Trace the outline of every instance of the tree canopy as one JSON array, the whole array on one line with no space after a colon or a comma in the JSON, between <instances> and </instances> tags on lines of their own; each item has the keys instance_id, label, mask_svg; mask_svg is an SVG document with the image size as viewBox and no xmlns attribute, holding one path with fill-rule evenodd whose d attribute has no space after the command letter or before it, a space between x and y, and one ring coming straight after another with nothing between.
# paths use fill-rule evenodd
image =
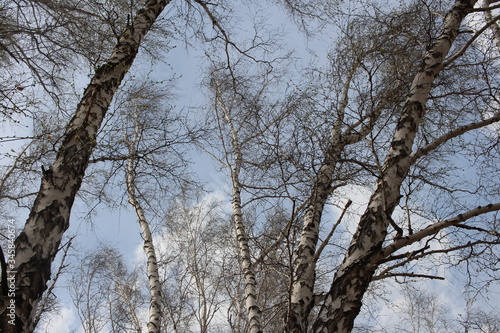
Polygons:
<instances>
[{"instance_id":1,"label":"tree canopy","mask_svg":"<svg viewBox=\"0 0 500 333\"><path fill-rule=\"evenodd\" d=\"M500 128L499 72L500 49L499 2L490 0L353 1L208 2L204 1L55 1L21 0L0 3L0 112L3 129L0 177L2 293L0 300L1 332L43 332L43 326L63 307L71 307L83 332L312 332L469 331L496 332L495 310L486 300L499 292ZM76 220L90 227L105 223L119 230L119 221L103 221L102 210L117 211L138 222L130 248L142 246L141 261L107 243L85 251L86 238L73 226ZM439 309L451 306L438 290L450 285L463 294L459 317ZM398 313L401 320L387 321L387 311ZM102 235L112 243L114 235Z\"/></svg>"}]
</instances>

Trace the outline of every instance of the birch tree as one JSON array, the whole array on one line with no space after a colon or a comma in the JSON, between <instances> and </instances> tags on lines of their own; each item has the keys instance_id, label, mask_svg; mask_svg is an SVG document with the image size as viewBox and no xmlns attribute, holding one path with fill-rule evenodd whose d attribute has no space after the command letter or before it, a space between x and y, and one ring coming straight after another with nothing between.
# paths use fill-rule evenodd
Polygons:
<instances>
[{"instance_id":1,"label":"birch tree","mask_svg":"<svg viewBox=\"0 0 500 333\"><path fill-rule=\"evenodd\" d=\"M15 330L22 332L31 332L34 328L34 319L38 302L46 288L51 275L51 264L59 248L62 236L69 225L69 216L76 193L79 188L93 148L95 146L97 133L116 90L135 59L142 40L169 1L149 1L144 6L124 29L110 57L97 69L78 106L73 118L67 126L59 151L53 164L43 174L41 187L24 228L16 239L15 265L12 270L16 272L16 296L15 325L9 324L6 309L10 301L6 296L1 299L2 331L7 332Z\"/></svg>"},{"instance_id":2,"label":"birch tree","mask_svg":"<svg viewBox=\"0 0 500 333\"><path fill-rule=\"evenodd\" d=\"M111 51L116 39L113 31L123 30L127 12L125 7L118 8L110 3L109 11L113 12L114 20L109 20L98 10L99 4L94 1L81 2L76 6L70 2L61 3L20 0L3 3L1 9L3 23L0 30L3 65L0 71L0 105L1 121L8 129L0 138L3 145L23 145L18 149L2 155L6 160L11 160L11 164L5 173L2 182L1 196L2 204L15 206L8 211L15 211L16 206L28 209L36 194L36 188L42 175L40 167L50 165L55 157L57 144L64 133L64 124L69 121L69 115L78 101L71 96L74 92L74 76L66 73L78 75L101 64L103 55ZM31 123L32 133L26 133L26 123ZM21 153L18 158L15 153Z\"/></svg>"},{"instance_id":3,"label":"birch tree","mask_svg":"<svg viewBox=\"0 0 500 333\"><path fill-rule=\"evenodd\" d=\"M295 62L280 51L279 33L270 38L253 17L251 36L231 32L239 23L237 6L227 2L180 2L176 18L187 18L184 28L211 42L203 54L211 65L206 84L213 128L207 141L195 141L226 171L239 268L230 260L221 280L205 272L219 254L216 237L197 243L206 230L193 222L177 244L190 240L178 257L163 253L155 261L167 268L156 277L150 230L142 223L150 265L152 299L161 299L165 315L160 325L157 307L152 307L153 326L182 331L190 328L195 317L201 331L209 331L220 305L229 303L227 319L234 331L260 332L277 329L287 332L351 332L372 287L395 280L406 283L413 279L446 280L447 269L455 273L466 264L469 290L479 291L498 281L498 244L499 177L498 124L500 120L498 93L498 29L497 1L487 1L481 5L472 0L450 2L420 1L381 5L360 0L356 3L285 1L284 5L307 33L313 25L333 43L323 66L304 60ZM73 118L62 135L54 164L43 170L43 180L26 226L16 241L16 279L19 293L16 299L18 330L32 332L35 309L50 277L50 266L68 226L69 212L89 162L113 164L112 169L127 173L125 187L141 221L164 208L148 203L165 201L169 170L162 164L152 163L141 140L147 124L139 122L140 114L131 112L132 126L118 135L101 135L107 145L96 146L97 134L114 93L131 65L142 39L168 1L149 1L130 22L116 20L118 43L108 61L95 54L97 70ZM352 189L358 187L369 190L366 207L357 202ZM157 138L168 147L170 127L159 125ZM144 194L143 179L152 179L155 198ZM228 296L217 287L222 285L233 294ZM159 279L163 283L161 298L158 287ZM2 297L2 310L8 300Z\"/></svg>"},{"instance_id":4,"label":"birch tree","mask_svg":"<svg viewBox=\"0 0 500 333\"><path fill-rule=\"evenodd\" d=\"M286 187L291 186L288 181L281 182L291 175L285 170L288 166L276 156L279 150L273 137L278 135L281 124L290 114L290 109L286 103L268 100L268 94L279 81L276 73L269 72L250 74L240 67L246 62L236 62L229 70L222 68L212 70L210 77L210 93L213 97L213 122L218 138L214 142L211 149L204 148L228 173L230 178L232 217L242 276L241 300L237 299L238 285L232 287L236 291L232 298L231 307L234 312L232 323L233 330L242 330L246 332L256 332L270 330L280 326L289 281L287 277L290 260L284 253L285 240L290 234L296 221L293 212L291 217L286 217L286 209L277 208L285 205L282 201L293 201ZM262 212L257 213L261 208L268 211L263 218ZM254 200L259 203L257 208L252 206ZM282 168L282 174L274 168ZM219 154L213 154L214 150L219 150Z\"/></svg>"},{"instance_id":5,"label":"birch tree","mask_svg":"<svg viewBox=\"0 0 500 333\"><path fill-rule=\"evenodd\" d=\"M425 114L427 100L434 81L441 70L465 16L472 11L474 2L457 2L445 18L442 32L434 44L426 53L423 63L414 79L407 99L402 109L390 148L381 169L382 174L369 201L367 209L361 218L357 229L343 262L336 275L314 326L314 331L319 332L335 331L348 333L352 328L355 316L359 313L362 296L375 272L379 258L395 252L395 250L437 232L444 227L466 221L475 216L500 209L500 203L491 203L465 212L454 218L432 224L402 240L398 228L394 242L384 247L383 245L388 228L391 224L391 216L399 200L401 184L413 162L422 154L427 153L435 147L441 144L451 136L475 127L480 127L498 120L498 117L484 121L480 124L472 124L465 129L459 129L433 142L428 146L412 154L415 137L421 121Z\"/></svg>"},{"instance_id":6,"label":"birch tree","mask_svg":"<svg viewBox=\"0 0 500 333\"><path fill-rule=\"evenodd\" d=\"M171 259L163 262L160 268L163 278L162 285L169 298L164 300L167 305L165 321L169 321L164 329L179 332L190 330L196 330L200 332L208 332L222 330L227 324L221 320L225 315L223 311L228 302L228 296L224 290L224 278L235 274L234 259L234 247L226 214L222 209L221 201L216 197L209 195L202 199L190 199L196 196L194 189L185 189L169 209L165 219L164 228L159 236L167 246L163 248L162 257ZM171 319L176 317L185 317L182 322ZM174 304L180 304L179 308L174 308Z\"/></svg>"},{"instance_id":7,"label":"birch tree","mask_svg":"<svg viewBox=\"0 0 500 333\"><path fill-rule=\"evenodd\" d=\"M127 24L127 16L139 9L136 4L117 1L107 2L106 7L101 2L92 0L80 2L67 1L63 2L21 0L2 3L0 11L2 19L0 30L0 40L2 59L5 65L0 71L1 83L0 93L1 113L7 119L16 120L19 115L38 116L32 110L32 103L41 103L40 92L34 93L37 87L55 103L51 106L56 110L64 108L68 90L72 83L71 77L66 75L68 71L82 66L81 59L92 70L103 63L108 53L112 51L117 39Z\"/></svg>"},{"instance_id":8,"label":"birch tree","mask_svg":"<svg viewBox=\"0 0 500 333\"><path fill-rule=\"evenodd\" d=\"M462 73L477 69L472 58L482 54L473 44L478 35L460 36L456 52L444 60L457 36L464 17L473 11L472 4L457 3L442 21L430 9L426 10L416 4L387 13L377 12L367 14L368 20L352 19L344 29L343 39L332 55L332 68L330 72L312 74L313 78L326 77L327 86L312 85L311 89L300 87L294 108L311 140L310 152L294 150L287 157L297 169L301 165L313 166L309 173L312 185L303 205L303 228L294 253L294 270L291 274L292 284L284 330L289 332L322 331L350 332L361 307L363 295L372 281L397 276L437 278L430 274L409 273L397 270L412 260L405 261L411 251L392 258L387 252L388 261L383 260L381 249L391 249L387 234L392 233L395 243L407 236L411 240L402 247L408 246L428 237L432 238L445 226L455 225L464 221L450 217L443 219L427 214L428 221L413 222L410 202L422 188L440 188L429 166L422 174L422 168L429 163L427 156L452 143L454 139L499 121L497 115L482 117L479 110L456 108L455 96L468 96L462 88L452 84L445 85L456 72L455 64L461 63ZM343 187L356 183L376 185L367 209L361 217L346 253L336 252L344 261L334 258L329 268L337 272L324 292L324 284L317 286L318 262L333 240L340 246L347 246L343 240L334 240L335 230L343 222L340 218L333 226L331 232L319 242L323 215L332 197L342 200L346 203L344 211L349 208ZM223 164L232 165L232 185L236 174L241 175L241 166L251 148L242 148L241 142L248 144L251 139L239 139L256 124L250 120L230 126L234 120L231 105L233 99L226 97L213 103L223 111L219 118L231 135L225 151L235 150L230 162L221 160ZM478 81L477 89L469 90L476 106L497 103L489 87ZM392 218L400 200L402 187L407 185L405 225L400 225ZM461 216L464 220L499 209L496 204L471 210ZM446 112L442 105L447 100L456 120L462 113L459 127L447 119L439 120ZM445 248L438 252L428 251L423 256L458 251L464 245L439 243ZM239 79L233 66L227 81L234 85ZM430 116L424 116L433 83L435 92L431 99ZM446 184L451 192L464 192L468 190ZM494 237L487 241L472 244L496 244ZM449 206L442 214L458 212ZM254 169L269 167L253 162ZM283 138L278 149L286 151ZM373 23L372 30L366 28L367 20ZM221 88L221 80L210 82ZM414 236L417 229L421 229L420 238ZM423 59L423 68L414 66ZM296 163L305 156L307 163ZM251 285L258 285L254 274ZM294 148L308 146L302 142ZM487 190L486 197L495 198ZM246 242L245 249L253 250ZM434 81L439 73L441 81ZM419 147L413 152L415 141ZM470 58L465 51L475 54ZM442 221L433 224L433 218ZM491 63L492 58L482 64ZM253 129L250 133L261 133Z\"/></svg>"},{"instance_id":9,"label":"birch tree","mask_svg":"<svg viewBox=\"0 0 500 333\"><path fill-rule=\"evenodd\" d=\"M361 217L348 249L341 264L337 270L324 300L319 306L319 313L313 324L312 332L348 332L352 330L354 321L360 310L363 296L381 264L386 260L394 260L391 255L402 248L428 237L433 237L444 228L457 225L479 215L498 210L500 204L493 202L479 207L464 211L456 216L436 222L431 221L416 232L411 225L407 235L403 234L404 230L391 218L401 197L400 192L403 182L409 175L409 170L421 158L458 136L478 128L482 128L499 120L498 114L454 129L414 150L415 139L425 116L429 95L437 76L445 68L453 67L453 62L465 52L477 35L472 36L455 49L452 55L448 56L465 17L473 11L474 2L459 2L452 7L443 20L441 32L426 52L421 65L409 88L409 95L402 105L400 114L396 116L397 122L393 136L383 162L378 163L376 184L365 212ZM373 132L373 126L364 127L377 120L378 114L374 112L359 123L348 126L346 131L339 133L338 127L334 127L332 149L341 149L335 155L328 150L313 187L311 206L304 217L304 227L297 252L297 257L295 276L296 280L287 330L293 332L303 332L308 330L308 316L313 305L314 263L312 259L317 251L318 228L324 203L332 193L332 176L335 172L335 163L346 146L353 143L366 133L365 129ZM393 241L388 240L389 228L393 229ZM461 247L457 246L442 251L446 254ZM377 96L377 102L384 103L387 99ZM351 79L346 75L345 80L347 88ZM340 124L345 123L340 112ZM410 252L402 255L414 257ZM358 125L360 128L351 133Z\"/></svg>"},{"instance_id":10,"label":"birch tree","mask_svg":"<svg viewBox=\"0 0 500 333\"><path fill-rule=\"evenodd\" d=\"M181 188L190 183L183 151L184 146L199 135L199 131L191 128L187 121L172 108L169 102L172 96L170 92L171 86L166 82L158 82L145 78L134 78L125 82L122 91L118 92L107 123L103 128L104 135L91 160L92 166L86 180L88 182L105 184L101 186L95 186L90 196L91 200L101 199L101 193L113 192L117 194L122 188L123 179L112 175L123 175L125 179L125 193L139 223L143 247L147 259L146 264L150 298L148 332L157 332L161 330L163 314L161 307L164 302L161 292L162 288L160 278L157 250L153 242L153 231L159 220L163 220L165 211L161 206L176 192L175 188ZM110 198L112 202L117 198Z\"/></svg>"},{"instance_id":11,"label":"birch tree","mask_svg":"<svg viewBox=\"0 0 500 333\"><path fill-rule=\"evenodd\" d=\"M219 82L215 78L215 107L218 111L220 117L219 121L224 121L228 127L231 139L230 146L232 156L226 156L235 162L226 164L230 169L230 173L232 188L232 212L235 231L240 254L241 268L244 276L245 290L245 304L247 311L247 320L249 327L248 331L252 333L262 332L262 326L260 316L261 311L257 299L257 286L250 247L248 241L249 235L243 219L243 215L241 194L240 175L243 159L241 148L241 142L239 138L231 112L222 98L222 93Z\"/></svg>"},{"instance_id":12,"label":"birch tree","mask_svg":"<svg viewBox=\"0 0 500 333\"><path fill-rule=\"evenodd\" d=\"M78 264L74 264L68 282L68 289L80 320L83 331L87 333L94 333L107 331L118 332L125 332L130 331L143 332L143 324L140 311L146 304L144 288L142 288L138 270L131 271L127 268L122 256L116 249L106 246L100 246L93 251L80 253L76 256L79 260Z\"/></svg>"},{"instance_id":13,"label":"birch tree","mask_svg":"<svg viewBox=\"0 0 500 333\"><path fill-rule=\"evenodd\" d=\"M131 139L127 144L130 157L127 162L126 173L126 180L127 190L129 198L129 202L135 211L141 228L141 235L144 241L143 249L147 257L147 271L151 301L150 299L148 330L150 332L159 332L161 325L161 287L159 279L158 263L155 247L153 243L153 238L149 221L147 220L145 212L139 200L136 188L136 180L135 176L136 170L135 166L136 162L137 151L136 147L141 133L141 125L138 119L138 111L135 110L131 112L134 120L134 131Z\"/></svg>"}]
</instances>

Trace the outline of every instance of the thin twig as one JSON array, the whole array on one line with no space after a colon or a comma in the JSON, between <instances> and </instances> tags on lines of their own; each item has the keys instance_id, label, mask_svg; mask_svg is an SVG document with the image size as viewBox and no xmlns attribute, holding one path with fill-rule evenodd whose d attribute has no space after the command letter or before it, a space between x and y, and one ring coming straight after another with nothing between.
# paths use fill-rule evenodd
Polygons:
<instances>
[{"instance_id":1,"label":"thin twig","mask_svg":"<svg viewBox=\"0 0 500 333\"><path fill-rule=\"evenodd\" d=\"M316 263L325 247L329 242L330 239L338 226L341 222L348 208L352 203L352 200L349 199L345 205L343 210L340 216L337 221L332 227L331 231L323 241L318 249L312 258L312 263Z\"/></svg>"}]
</instances>

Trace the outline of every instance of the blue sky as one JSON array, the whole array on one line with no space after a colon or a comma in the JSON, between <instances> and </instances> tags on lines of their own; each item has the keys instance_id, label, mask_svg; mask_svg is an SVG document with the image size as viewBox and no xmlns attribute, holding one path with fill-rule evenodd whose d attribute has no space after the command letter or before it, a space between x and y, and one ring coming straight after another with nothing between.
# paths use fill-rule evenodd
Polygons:
<instances>
[{"instance_id":1,"label":"blue sky","mask_svg":"<svg viewBox=\"0 0 500 333\"><path fill-rule=\"evenodd\" d=\"M72 212L70 229L66 232L68 236L76 235L76 248L81 251L89 250L103 244L114 246L127 258L136 258L141 247L141 239L135 214L128 207L117 210L112 210L103 205L98 206L90 224L84 217L87 207L78 200ZM168 65L158 64L153 69L153 76L160 78L169 78L173 75L180 75L176 82L178 96L174 103L179 107L194 113L204 101L203 93L200 89L199 84L206 62L203 46L185 49L181 42L165 56ZM321 65L327 63L327 55L332 39L327 32L309 39L305 38L296 26L290 23L281 10L274 7L265 12L266 24L282 28L286 35L286 49L295 51L300 60L296 64L299 76L301 69L313 63ZM226 175L217 171L219 167L208 155L202 155L193 148L191 158L194 163L192 169L211 191L221 195L227 195L229 189ZM78 319L67 293L64 289L64 278L57 292L62 304L60 314L50 318L48 326L39 332L69 332L69 328L78 331ZM457 313L462 311L464 304L459 301L460 293L456 292L452 282L447 281L442 284L436 284L436 289L441 291L445 302ZM355 206L362 208L368 198L370 189L357 189L349 192L349 198L355 201ZM10 127L3 128L7 134L23 135L28 133L31 124L27 123L25 127L18 127L15 131ZM18 210L19 214L15 217L20 229L27 217L27 210ZM259 4L250 4L237 9L241 12L254 12L259 10ZM12 149L18 151L21 143L15 142L1 145L2 152ZM75 82L78 90L82 91L88 80L82 75ZM239 28L240 33L248 30L249 24L247 20ZM381 312L391 318L390 308L382 307ZM339 213L338 209L332 208L332 215ZM0 159L0 163L8 162ZM203 45L200 40L195 42ZM241 14L235 13L235 17ZM396 294L395 299L399 299Z\"/></svg>"}]
</instances>

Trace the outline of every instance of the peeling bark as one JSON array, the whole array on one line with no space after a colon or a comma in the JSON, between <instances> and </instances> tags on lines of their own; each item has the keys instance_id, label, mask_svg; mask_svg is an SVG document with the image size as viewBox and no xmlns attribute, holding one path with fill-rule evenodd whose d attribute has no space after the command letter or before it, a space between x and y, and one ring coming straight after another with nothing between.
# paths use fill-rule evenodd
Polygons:
<instances>
[{"instance_id":1,"label":"peeling bark","mask_svg":"<svg viewBox=\"0 0 500 333\"><path fill-rule=\"evenodd\" d=\"M308 325L308 317L314 305L314 287L316 276L316 261L313 260L316 250L322 213L325 205L333 190L332 183L336 166L340 158L343 149L348 142L342 142L342 133L343 115L348 102L348 94L351 82L358 65L354 64L344 84L342 99L340 110L330 141L329 147L325 154L325 157L315 180L311 196L309 197L305 215L303 221L303 226L301 235L296 252L297 256L294 263L294 270L292 290L290 297L285 330L287 332L306 332Z\"/></svg>"},{"instance_id":2,"label":"peeling bark","mask_svg":"<svg viewBox=\"0 0 500 333\"><path fill-rule=\"evenodd\" d=\"M460 25L463 19L472 9L476 1L463 1L457 1L445 18L444 27L441 35L433 46L427 51L420 70L415 77L411 87L409 96L404 106L388 153L382 168L382 174L369 201L367 209L361 218L358 227L342 264L336 273L330 289L313 326L313 332L349 332L353 329L354 320L359 313L362 303L362 299L377 267L377 255L381 253L383 243L387 234L387 230L391 222L391 216L400 198L400 187L412 163L411 153L415 137L421 120L425 113L425 106L432 84L442 68L442 63L458 33Z\"/></svg>"},{"instance_id":3,"label":"peeling bark","mask_svg":"<svg viewBox=\"0 0 500 333\"><path fill-rule=\"evenodd\" d=\"M16 249L15 266L16 276L15 325L9 324L5 309L11 300L2 296L0 302L1 315L0 327L2 332L33 332L37 305L47 287L47 283L51 276L51 264L57 254L63 234L68 228L70 213L76 194L80 187L92 151L96 144L97 133L114 94L133 62L144 37L169 1L148 1L138 13L132 23L126 27L108 61L97 69L78 106L74 116L67 127L55 161L48 170L44 170L40 188L25 226L15 242Z\"/></svg>"}]
</instances>

